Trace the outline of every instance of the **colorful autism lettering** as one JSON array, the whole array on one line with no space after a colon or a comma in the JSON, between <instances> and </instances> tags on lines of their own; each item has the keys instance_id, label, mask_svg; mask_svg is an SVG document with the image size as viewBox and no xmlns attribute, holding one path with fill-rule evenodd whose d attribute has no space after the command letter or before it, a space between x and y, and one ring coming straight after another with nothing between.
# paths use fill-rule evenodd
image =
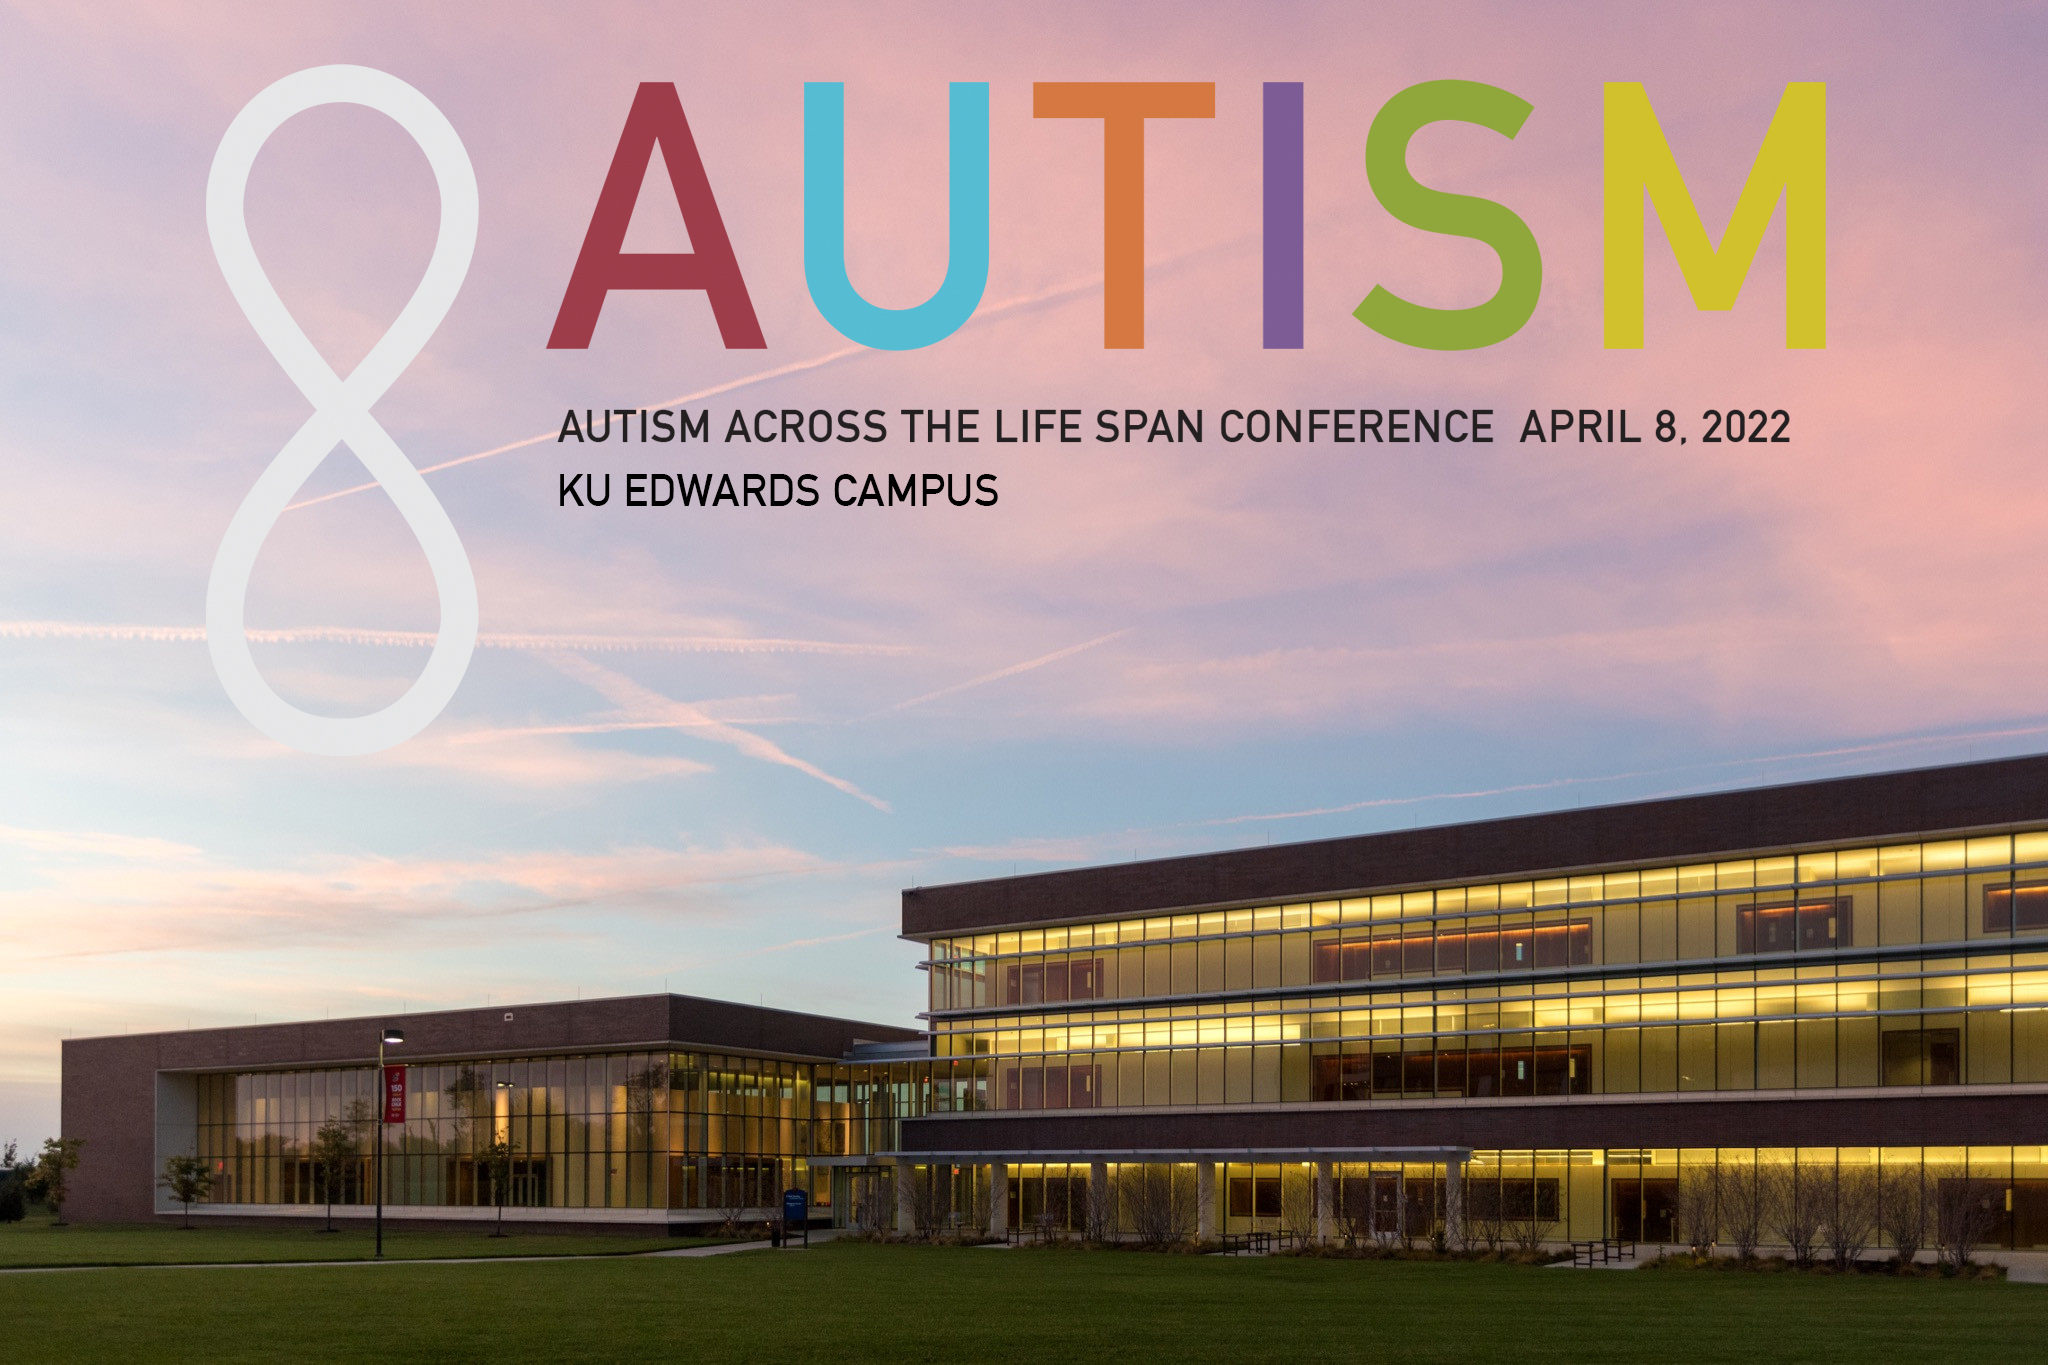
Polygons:
<instances>
[{"instance_id":1,"label":"colorful autism lettering","mask_svg":"<svg viewBox=\"0 0 2048 1365\"><path fill-rule=\"evenodd\" d=\"M1645 196L1663 228L1697 309L1732 309L1781 197L1785 207L1787 348L1818 349L1826 346L1826 103L1824 82L1787 84L1719 246L1710 239L1642 84L1617 81L1604 86L1603 260L1605 348L1643 347ZM639 85L547 343L552 350L588 348L607 295L614 290L703 290L728 350L767 345L674 84L649 82ZM1501 281L1492 298L1466 308L1438 308L1411 302L1376 284L1352 312L1361 324L1391 341L1422 349L1469 351L1516 336L1538 307L1544 278L1540 247L1524 219L1502 203L1423 186L1407 166L1409 142L1429 124L1464 121L1516 139L1534 108L1501 87L1466 80L1432 80L1400 90L1381 107L1368 130L1364 159L1367 183L1382 208L1409 228L1480 241L1500 258ZM855 344L886 350L917 350L947 339L971 318L985 293L990 267L990 92L986 82L952 82L948 89L948 257L944 277L925 302L906 308L877 307L855 289L846 267L844 85L809 81L804 85L803 266L810 297L824 319ZM1152 119L1214 119L1217 87L1209 82L1038 82L1033 87L1033 117L1102 121L1104 348L1143 349L1145 332L1146 123ZM1268 82L1262 90L1262 346L1272 350L1300 349L1305 334L1304 87L1300 82ZM658 146L694 249L687 253L627 253L622 248L640 186Z\"/></svg>"}]
</instances>

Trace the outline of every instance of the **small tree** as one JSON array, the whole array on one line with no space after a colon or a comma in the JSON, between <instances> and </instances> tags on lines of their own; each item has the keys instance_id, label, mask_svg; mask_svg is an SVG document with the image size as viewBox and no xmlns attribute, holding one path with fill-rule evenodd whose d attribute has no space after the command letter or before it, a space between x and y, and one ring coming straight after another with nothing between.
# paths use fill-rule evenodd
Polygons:
<instances>
[{"instance_id":1,"label":"small tree","mask_svg":"<svg viewBox=\"0 0 2048 1365\"><path fill-rule=\"evenodd\" d=\"M1868 1168L1854 1166L1844 1169L1838 1167L1830 1187L1831 1201L1823 1216L1821 1234L1835 1268L1840 1271L1852 1270L1875 1233L1878 1220L1879 1197L1877 1174Z\"/></svg>"},{"instance_id":2,"label":"small tree","mask_svg":"<svg viewBox=\"0 0 2048 1365\"><path fill-rule=\"evenodd\" d=\"M1940 1174L1935 1181L1936 1235L1942 1263L1950 1272L1959 1271L1969 1264L1972 1251L1989 1237L2001 1211L2003 1187L1993 1181L1970 1176L1962 1167Z\"/></svg>"},{"instance_id":3,"label":"small tree","mask_svg":"<svg viewBox=\"0 0 2048 1365\"><path fill-rule=\"evenodd\" d=\"M1292 1164L1281 1168L1281 1218L1283 1230L1294 1238L1297 1243L1306 1244L1315 1233L1317 1224L1316 1211L1317 1197L1315 1180L1308 1171Z\"/></svg>"},{"instance_id":4,"label":"small tree","mask_svg":"<svg viewBox=\"0 0 2048 1365\"><path fill-rule=\"evenodd\" d=\"M993 1225L995 1194L993 1178L985 1172L970 1168L966 1174L968 1185L968 1202L964 1212L968 1225L978 1234L985 1235Z\"/></svg>"},{"instance_id":5,"label":"small tree","mask_svg":"<svg viewBox=\"0 0 2048 1365\"><path fill-rule=\"evenodd\" d=\"M1931 1216L1931 1194L1923 1167L1917 1163L1911 1166L1882 1168L1877 1181L1878 1225L1885 1239L1891 1243L1900 1262L1910 1264L1927 1241Z\"/></svg>"},{"instance_id":6,"label":"small tree","mask_svg":"<svg viewBox=\"0 0 2048 1365\"><path fill-rule=\"evenodd\" d=\"M936 1240L949 1219L952 1195L950 1168L935 1163L913 1169L911 1209L914 1235L923 1240Z\"/></svg>"},{"instance_id":7,"label":"small tree","mask_svg":"<svg viewBox=\"0 0 2048 1365\"><path fill-rule=\"evenodd\" d=\"M893 1178L890 1172L856 1172L851 1179L852 1224L859 1232L871 1237L885 1237L893 1225Z\"/></svg>"},{"instance_id":8,"label":"small tree","mask_svg":"<svg viewBox=\"0 0 2048 1365\"><path fill-rule=\"evenodd\" d=\"M1794 1162L1758 1168L1763 1180L1769 1228L1785 1243L1795 1264L1804 1269L1814 1263L1822 1229L1834 1200L1830 1182L1835 1169Z\"/></svg>"},{"instance_id":9,"label":"small tree","mask_svg":"<svg viewBox=\"0 0 2048 1365\"><path fill-rule=\"evenodd\" d=\"M737 1237L741 1221L753 1206L751 1200L752 1172L735 1170L736 1161L728 1157L718 1165L715 1205L722 1218L721 1233L728 1237Z\"/></svg>"},{"instance_id":10,"label":"small tree","mask_svg":"<svg viewBox=\"0 0 2048 1365\"><path fill-rule=\"evenodd\" d=\"M193 1204L207 1198L212 1192L214 1181L213 1171L205 1160L195 1155L174 1155L166 1159L158 1183L170 1193L172 1199L183 1206L182 1228L190 1229L190 1209Z\"/></svg>"},{"instance_id":11,"label":"small tree","mask_svg":"<svg viewBox=\"0 0 2048 1365\"><path fill-rule=\"evenodd\" d=\"M17 1144L10 1139L0 1151L0 1223L19 1222L26 1217L26 1202L23 1190L24 1175L17 1167Z\"/></svg>"},{"instance_id":12,"label":"small tree","mask_svg":"<svg viewBox=\"0 0 2048 1365\"><path fill-rule=\"evenodd\" d=\"M1770 1180L1764 1169L1753 1162L1739 1162L1716 1167L1715 1182L1720 1223L1739 1259L1746 1262L1754 1258L1767 1224L1770 1211Z\"/></svg>"},{"instance_id":13,"label":"small tree","mask_svg":"<svg viewBox=\"0 0 2048 1365\"><path fill-rule=\"evenodd\" d=\"M1337 1180L1335 1207L1338 1228L1346 1246L1351 1247L1370 1241L1373 1235L1373 1215L1370 1176L1343 1176ZM1468 1240L1470 1218L1468 1214Z\"/></svg>"},{"instance_id":14,"label":"small tree","mask_svg":"<svg viewBox=\"0 0 2048 1365\"><path fill-rule=\"evenodd\" d=\"M1110 1241L1116 1236L1117 1218L1116 1201L1112 1182L1106 1173L1099 1181L1092 1174L1087 1185L1085 1237L1090 1241L1103 1244Z\"/></svg>"},{"instance_id":15,"label":"small tree","mask_svg":"<svg viewBox=\"0 0 2048 1365\"><path fill-rule=\"evenodd\" d=\"M1681 1173L1675 1211L1678 1232L1686 1241L1695 1258L1705 1258L1712 1253L1718 1221L1718 1183L1715 1170L1710 1167L1689 1166Z\"/></svg>"},{"instance_id":16,"label":"small tree","mask_svg":"<svg viewBox=\"0 0 2048 1365\"><path fill-rule=\"evenodd\" d=\"M28 1179L28 1192L41 1199L52 1215L53 1225L64 1226L62 1211L67 1192L69 1173L77 1167L85 1138L47 1138L39 1159L31 1169Z\"/></svg>"},{"instance_id":17,"label":"small tree","mask_svg":"<svg viewBox=\"0 0 2048 1365\"><path fill-rule=\"evenodd\" d=\"M338 1189L342 1186L349 1171L360 1159L359 1141L356 1127L344 1120L329 1120L316 1131L309 1152L315 1174L325 1198L326 1222L323 1232L334 1232L333 1211Z\"/></svg>"},{"instance_id":18,"label":"small tree","mask_svg":"<svg viewBox=\"0 0 2048 1365\"><path fill-rule=\"evenodd\" d=\"M499 1138L482 1149L477 1156L478 1164L489 1176L496 1213L496 1225L492 1237L503 1237L503 1214L513 1170L514 1149L508 1140Z\"/></svg>"},{"instance_id":19,"label":"small tree","mask_svg":"<svg viewBox=\"0 0 2048 1365\"><path fill-rule=\"evenodd\" d=\"M1173 1165L1149 1164L1125 1167L1118 1180L1123 1219L1143 1247L1158 1248L1190 1240L1198 1226L1198 1201L1196 1181L1192 1169Z\"/></svg>"},{"instance_id":20,"label":"small tree","mask_svg":"<svg viewBox=\"0 0 2048 1365\"><path fill-rule=\"evenodd\" d=\"M1542 1206L1543 1183L1533 1178L1510 1186L1503 1182L1504 1193L1510 1196L1506 1225L1507 1235L1518 1251L1526 1255L1536 1254L1555 1229L1556 1221L1554 1211L1547 1215Z\"/></svg>"},{"instance_id":21,"label":"small tree","mask_svg":"<svg viewBox=\"0 0 2048 1365\"><path fill-rule=\"evenodd\" d=\"M1467 1182L1464 1189L1465 1207L1465 1238L1467 1246L1480 1245L1489 1253L1497 1253L1509 1235L1509 1222L1503 1180L1496 1176ZM1358 1203L1365 1233L1375 1235L1376 1223L1372 1181L1370 1177L1360 1183L1363 1187Z\"/></svg>"}]
</instances>

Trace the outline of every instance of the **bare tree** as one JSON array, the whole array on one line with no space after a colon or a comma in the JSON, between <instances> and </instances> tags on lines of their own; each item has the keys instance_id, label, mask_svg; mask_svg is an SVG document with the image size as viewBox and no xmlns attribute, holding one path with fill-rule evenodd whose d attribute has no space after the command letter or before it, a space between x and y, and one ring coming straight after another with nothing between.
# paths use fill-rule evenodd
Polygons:
<instances>
[{"instance_id":1,"label":"bare tree","mask_svg":"<svg viewBox=\"0 0 2048 1365\"><path fill-rule=\"evenodd\" d=\"M1507 1233L1517 1250L1525 1254L1537 1253L1554 1230L1557 1221L1553 1212L1547 1214L1542 1206L1540 1183L1533 1178L1524 1182L1517 1182L1509 1199Z\"/></svg>"},{"instance_id":2,"label":"bare tree","mask_svg":"<svg viewBox=\"0 0 2048 1365\"><path fill-rule=\"evenodd\" d=\"M1770 1182L1766 1171L1753 1161L1717 1165L1715 1179L1720 1225L1740 1260L1753 1260L1770 1218Z\"/></svg>"},{"instance_id":3,"label":"bare tree","mask_svg":"<svg viewBox=\"0 0 2048 1365\"><path fill-rule=\"evenodd\" d=\"M731 1158L718 1161L714 1194L714 1206L721 1216L721 1233L728 1237L737 1237L741 1222L755 1206L753 1200L753 1174L750 1170L733 1168L740 1163Z\"/></svg>"},{"instance_id":4,"label":"bare tree","mask_svg":"<svg viewBox=\"0 0 2048 1365\"><path fill-rule=\"evenodd\" d=\"M1786 1246L1796 1266L1807 1268L1815 1262L1824 1224L1833 1201L1832 1180L1835 1167L1800 1163L1796 1161L1757 1166L1764 1196L1768 1227Z\"/></svg>"},{"instance_id":5,"label":"bare tree","mask_svg":"<svg viewBox=\"0 0 2048 1365\"><path fill-rule=\"evenodd\" d=\"M1293 1165L1281 1168L1281 1221L1283 1230L1302 1244L1311 1240L1316 1230L1316 1183L1309 1172Z\"/></svg>"},{"instance_id":6,"label":"bare tree","mask_svg":"<svg viewBox=\"0 0 2048 1365\"><path fill-rule=\"evenodd\" d=\"M1117 1202L1113 1180L1105 1176L1101 1181L1090 1178L1087 1191L1086 1220L1085 1236L1090 1242L1104 1243L1114 1240L1117 1232Z\"/></svg>"},{"instance_id":7,"label":"bare tree","mask_svg":"<svg viewBox=\"0 0 2048 1365\"><path fill-rule=\"evenodd\" d=\"M889 1231L893 1224L894 1193L891 1173L884 1171L855 1173L850 1182L852 1205L851 1223L855 1229L869 1236L879 1236Z\"/></svg>"},{"instance_id":8,"label":"bare tree","mask_svg":"<svg viewBox=\"0 0 2048 1365\"><path fill-rule=\"evenodd\" d=\"M1996 1182L1969 1174L1966 1168L1958 1167L1937 1172L1934 1178L1936 1238L1942 1264L1952 1271L1959 1271L1969 1264L1972 1251L1989 1237L2002 1211L2004 1187Z\"/></svg>"},{"instance_id":9,"label":"bare tree","mask_svg":"<svg viewBox=\"0 0 2048 1365\"><path fill-rule=\"evenodd\" d=\"M1718 1206L1719 1185L1716 1168L1692 1166L1682 1172L1674 1211L1678 1234L1685 1238L1693 1255L1702 1258L1711 1255L1719 1219Z\"/></svg>"},{"instance_id":10,"label":"bare tree","mask_svg":"<svg viewBox=\"0 0 2048 1365\"><path fill-rule=\"evenodd\" d=\"M1372 1240L1373 1235L1373 1208L1370 1177L1347 1177L1338 1179L1334 1202L1338 1231L1348 1247ZM1470 1239L1470 1217L1468 1212L1466 1237Z\"/></svg>"},{"instance_id":11,"label":"bare tree","mask_svg":"<svg viewBox=\"0 0 2048 1365\"><path fill-rule=\"evenodd\" d=\"M1123 1218L1141 1245L1157 1248L1191 1239L1198 1221L1196 1182L1192 1170L1178 1166L1146 1164L1124 1168L1118 1181Z\"/></svg>"},{"instance_id":12,"label":"bare tree","mask_svg":"<svg viewBox=\"0 0 2048 1365\"><path fill-rule=\"evenodd\" d=\"M1482 1245L1489 1253L1499 1251L1508 1236L1508 1220L1503 1192L1503 1183L1498 1177L1468 1182L1465 1189L1467 1242ZM1366 1199L1368 1221L1372 1218L1370 1195Z\"/></svg>"},{"instance_id":13,"label":"bare tree","mask_svg":"<svg viewBox=\"0 0 2048 1365\"><path fill-rule=\"evenodd\" d=\"M1874 1170L1863 1166L1837 1167L1830 1186L1830 1199L1823 1216L1821 1236L1835 1268L1841 1272L1853 1269L1875 1234L1879 1220L1880 1201L1878 1176Z\"/></svg>"},{"instance_id":14,"label":"bare tree","mask_svg":"<svg viewBox=\"0 0 2048 1365\"><path fill-rule=\"evenodd\" d=\"M971 1167L967 1174L969 1182L969 1201L965 1212L968 1224L979 1233L985 1233L994 1225L995 1187L993 1179L982 1177Z\"/></svg>"},{"instance_id":15,"label":"bare tree","mask_svg":"<svg viewBox=\"0 0 2048 1365\"><path fill-rule=\"evenodd\" d=\"M1909 1166L1882 1167L1877 1180L1878 1226L1884 1237L1894 1248L1897 1260L1910 1264L1921 1248L1926 1245L1932 1219L1932 1192L1923 1166L1917 1163Z\"/></svg>"},{"instance_id":16,"label":"bare tree","mask_svg":"<svg viewBox=\"0 0 2048 1365\"><path fill-rule=\"evenodd\" d=\"M915 1233L920 1239L933 1240L949 1225L952 1212L952 1181L949 1167L934 1164L925 1166L921 1172L913 1174L911 1209Z\"/></svg>"}]
</instances>

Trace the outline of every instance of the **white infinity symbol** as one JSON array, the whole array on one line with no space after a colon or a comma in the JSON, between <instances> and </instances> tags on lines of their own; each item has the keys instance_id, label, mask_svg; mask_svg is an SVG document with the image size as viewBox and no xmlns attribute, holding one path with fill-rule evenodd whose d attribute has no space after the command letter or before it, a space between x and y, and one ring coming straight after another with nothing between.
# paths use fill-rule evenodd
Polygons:
<instances>
[{"instance_id":1,"label":"white infinity symbol","mask_svg":"<svg viewBox=\"0 0 2048 1365\"><path fill-rule=\"evenodd\" d=\"M473 168L455 128L426 96L391 74L356 65L332 65L298 71L255 95L228 126L212 163L206 194L207 227L216 257L231 291L260 339L315 410L263 472L234 515L218 549L207 589L206 638L216 671L235 707L265 735L303 751L338 756L365 755L398 745L435 719L455 692L471 659L480 619L470 561L448 516L409 460L369 411L420 352L453 304L473 257L480 203ZM440 629L425 668L405 694L381 711L352 719L320 716L300 710L273 692L253 660L245 628L245 600L251 572L268 533L314 469L340 443L346 443L391 498L425 552L439 596ZM299 112L330 103L357 103L392 117L423 149L436 179L441 203L438 236L421 282L390 328L345 379L335 373L296 323L258 261L245 218L246 185L258 152L280 125Z\"/></svg>"}]
</instances>

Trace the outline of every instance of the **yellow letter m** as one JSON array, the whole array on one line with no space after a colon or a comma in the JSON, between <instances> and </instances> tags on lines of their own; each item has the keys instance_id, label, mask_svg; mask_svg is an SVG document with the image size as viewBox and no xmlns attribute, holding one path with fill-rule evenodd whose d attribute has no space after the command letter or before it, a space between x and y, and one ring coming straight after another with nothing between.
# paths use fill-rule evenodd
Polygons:
<instances>
[{"instance_id":1,"label":"yellow letter m","mask_svg":"<svg viewBox=\"0 0 2048 1365\"><path fill-rule=\"evenodd\" d=\"M1786 347L1801 349L1826 347L1826 115L1824 82L1796 82L1787 84L1718 249L1711 242L1641 83L1607 83L1604 88L1604 346L1610 349L1643 347L1645 226L1641 195L1647 191L1698 310L1729 310L1734 304L1782 193L1785 206Z\"/></svg>"}]
</instances>

